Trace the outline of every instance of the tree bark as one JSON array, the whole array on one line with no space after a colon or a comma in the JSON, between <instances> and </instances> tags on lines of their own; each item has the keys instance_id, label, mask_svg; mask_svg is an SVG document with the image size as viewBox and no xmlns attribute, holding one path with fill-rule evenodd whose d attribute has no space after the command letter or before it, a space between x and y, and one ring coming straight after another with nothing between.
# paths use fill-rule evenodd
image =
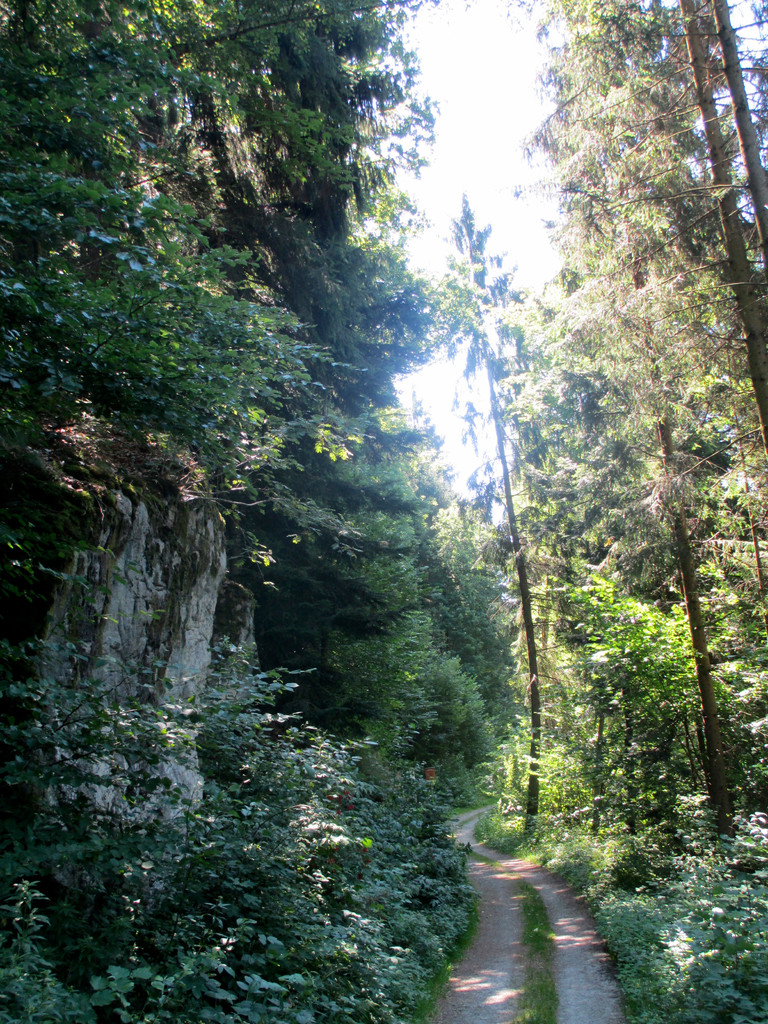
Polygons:
<instances>
[{"instance_id":1,"label":"tree bark","mask_svg":"<svg viewBox=\"0 0 768 1024\"><path fill-rule=\"evenodd\" d=\"M766 347L765 326L758 305L758 295L752 280L752 270L741 225L737 199L731 177L731 164L722 135L710 77L710 63L704 43L700 24L691 0L678 0L684 23L687 47L697 95L697 100L704 122L712 178L716 189L724 242L728 261L728 281L733 294L744 333L749 371L758 410L765 453L768 460L768 351Z\"/></svg>"},{"instance_id":2,"label":"tree bark","mask_svg":"<svg viewBox=\"0 0 768 1024\"><path fill-rule=\"evenodd\" d=\"M744 477L744 490L753 549L755 559L756 577L765 633L768 641L768 609L766 605L766 601L761 549L755 521L752 509L751 494L748 472L741 439L738 446L741 464Z\"/></svg>"},{"instance_id":3,"label":"tree bark","mask_svg":"<svg viewBox=\"0 0 768 1024\"><path fill-rule=\"evenodd\" d=\"M733 835L733 822L732 805L722 744L718 709L711 668L706 631L700 602L697 577L685 511L681 503L673 512L675 540L694 655L696 675L701 703L707 759L707 785L709 798L715 812L719 834ZM671 431L666 420L658 420L657 427L665 473L669 476L674 452Z\"/></svg>"},{"instance_id":4,"label":"tree bark","mask_svg":"<svg viewBox=\"0 0 768 1024\"><path fill-rule=\"evenodd\" d=\"M684 742L684 746L689 765L694 786L698 788L699 782L699 770L700 764L696 757L692 744L689 725L687 716L683 716Z\"/></svg>"},{"instance_id":5,"label":"tree bark","mask_svg":"<svg viewBox=\"0 0 768 1024\"><path fill-rule=\"evenodd\" d=\"M632 759L632 749L634 742L634 723L631 700L627 691L623 688L621 696L621 703L624 710L624 752L623 765L626 800L625 816L627 829L630 835L635 835L637 831L637 817L636 812L638 788L635 779L636 772Z\"/></svg>"},{"instance_id":6,"label":"tree bark","mask_svg":"<svg viewBox=\"0 0 768 1024\"><path fill-rule=\"evenodd\" d=\"M491 412L495 430L499 460L501 464L509 533L514 555L519 588L526 643L528 666L531 733L526 811L527 825L538 815L540 790L539 763L541 736L541 701L539 684L537 651L534 626L532 597L525 558L515 514L510 475L506 454L503 423L497 397L491 356L487 349L484 354L489 385Z\"/></svg>"},{"instance_id":7,"label":"tree bark","mask_svg":"<svg viewBox=\"0 0 768 1024\"><path fill-rule=\"evenodd\" d=\"M741 151L747 173L748 186L753 200L754 211L763 258L764 273L768 279L768 182L760 157L760 148L747 97L740 61L736 36L731 23L729 6L727 0L713 0L713 7L721 50L724 70L731 98Z\"/></svg>"},{"instance_id":8,"label":"tree bark","mask_svg":"<svg viewBox=\"0 0 768 1024\"><path fill-rule=\"evenodd\" d=\"M599 776L593 784L593 792L591 830L594 835L598 833L600 824L602 804L605 789L605 785L602 776L602 761L605 742L604 737L605 716L603 712L599 710L597 719L598 727L596 742L596 754Z\"/></svg>"}]
</instances>

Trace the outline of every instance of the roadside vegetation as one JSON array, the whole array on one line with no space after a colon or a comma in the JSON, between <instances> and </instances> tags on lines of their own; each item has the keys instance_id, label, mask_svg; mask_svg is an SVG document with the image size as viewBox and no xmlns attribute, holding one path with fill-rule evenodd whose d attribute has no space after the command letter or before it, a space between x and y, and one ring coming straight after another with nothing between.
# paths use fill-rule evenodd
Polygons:
<instances>
[{"instance_id":1,"label":"roadside vegetation","mask_svg":"<svg viewBox=\"0 0 768 1024\"><path fill-rule=\"evenodd\" d=\"M5 1024L338 1024L398 1024L411 1018L472 919L473 894L446 824L450 803L466 799L473 767L492 751L512 705L507 622L492 615L499 575L479 558L490 531L480 512L451 493L431 429L397 407L396 381L437 349L433 287L407 266L405 244L416 215L395 184L397 170L419 167L433 120L402 37L411 4L257 0L218 3L10 0L0 4L0 1023ZM225 614L208 678L171 692L180 607L201 609L184 589L205 552L172 548L190 509L226 544L229 594L240 595L251 637L236 644ZM151 556L125 570L156 602L135 614L133 583L111 572L127 526L142 514L158 525L152 551L175 551L166 579ZM138 630L139 644L99 649L107 617L118 634ZM77 571L86 553L106 569L103 585ZM99 600L126 586L126 606L101 616ZM189 632L212 628L189 617Z\"/></svg>"},{"instance_id":2,"label":"roadside vegetation","mask_svg":"<svg viewBox=\"0 0 768 1024\"><path fill-rule=\"evenodd\" d=\"M438 1001L444 992L455 965L459 963L474 940L478 928L480 907L475 894L471 905L467 927L451 949L447 951L447 956L439 971L432 976L425 992L416 1005L413 1020L415 1024L426 1024L433 1019Z\"/></svg>"},{"instance_id":3,"label":"roadside vegetation","mask_svg":"<svg viewBox=\"0 0 768 1024\"><path fill-rule=\"evenodd\" d=\"M240 667L221 690L211 689L197 710L204 727L196 745L206 783L202 800L179 806L173 820L155 821L140 813L140 799L119 818L62 799L56 809L39 808L25 825L36 834L36 847L25 849L19 836L2 864L27 877L14 883L0 912L0 1021L87 1024L98 1021L198 1023L352 1021L398 1022L408 1020L472 921L475 894L465 880L464 857L444 831L448 806L416 769L379 767L377 783L360 766L367 751L342 745L269 710L282 690L273 680ZM120 709L84 707L70 727L55 729L59 758L27 771L45 774L51 790L70 784L76 771L87 786L89 764L61 758L65 751L81 751ZM132 708L132 731L145 729L138 746L147 753L158 716ZM150 763L132 768L136 794L158 787ZM185 716L165 721L165 733L180 752ZM45 723L30 726L39 751L45 751Z\"/></svg>"},{"instance_id":4,"label":"roadside vegetation","mask_svg":"<svg viewBox=\"0 0 768 1024\"><path fill-rule=\"evenodd\" d=\"M597 833L562 816L542 820L526 831L520 818L495 810L478 823L476 835L492 848L537 862L562 876L586 896L617 967L628 1019L635 1024L699 1024L703 1022L754 1024L768 1019L768 858L765 827L756 820L740 822L736 837L719 845L713 842L711 823L706 813L692 809L689 832L674 846L661 846L652 830L632 836L620 830Z\"/></svg>"}]
</instances>

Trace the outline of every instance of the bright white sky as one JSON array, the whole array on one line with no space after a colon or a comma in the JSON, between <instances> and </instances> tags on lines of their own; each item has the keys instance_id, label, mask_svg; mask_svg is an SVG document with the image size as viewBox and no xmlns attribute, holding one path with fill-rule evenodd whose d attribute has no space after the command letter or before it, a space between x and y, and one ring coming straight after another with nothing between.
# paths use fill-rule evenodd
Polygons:
<instances>
[{"instance_id":1,"label":"bright white sky","mask_svg":"<svg viewBox=\"0 0 768 1024\"><path fill-rule=\"evenodd\" d=\"M538 288L557 272L557 260L548 245L543 220L553 216L542 197L531 190L544 175L525 161L523 143L548 113L538 93L536 79L541 58L533 22L524 23L519 12L509 16L506 0L441 0L436 9L425 7L415 19L410 45L418 53L422 72L422 90L439 105L435 143L429 167L423 170L420 179L402 182L432 223L429 231L411 248L414 264L440 277L452 248L449 242L451 221L459 216L462 195L466 192L479 226L493 225L489 252L509 254L508 267L517 267L516 282L521 288ZM413 393L445 439L444 460L456 470L456 486L463 491L468 475L484 460L461 442L463 427L453 405L460 370L445 364L431 367L405 382L400 395L408 408ZM482 394L472 397L480 405Z\"/></svg>"}]
</instances>

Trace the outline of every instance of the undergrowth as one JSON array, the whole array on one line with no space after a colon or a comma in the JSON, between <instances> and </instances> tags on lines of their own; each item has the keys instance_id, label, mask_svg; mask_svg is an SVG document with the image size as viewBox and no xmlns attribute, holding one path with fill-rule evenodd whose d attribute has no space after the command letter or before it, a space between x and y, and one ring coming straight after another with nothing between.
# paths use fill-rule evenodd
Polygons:
<instances>
[{"instance_id":1,"label":"undergrowth","mask_svg":"<svg viewBox=\"0 0 768 1024\"><path fill-rule=\"evenodd\" d=\"M475 835L494 849L532 859L563 876L589 900L599 928L616 963L628 1021L632 1024L766 1024L768 1020L768 832L760 815L739 823L736 839L715 841L703 811L691 811L686 832L662 849L655 834L592 834L587 828L560 819L540 820L534 829L524 832L521 821L494 812L480 821Z\"/></svg>"},{"instance_id":2,"label":"undergrowth","mask_svg":"<svg viewBox=\"0 0 768 1024\"><path fill-rule=\"evenodd\" d=\"M0 782L5 798L0 860L0 1024L350 1024L399 1024L411 1020L431 981L468 930L475 895L465 878L465 857L445 831L447 809L416 767L403 764L375 784L362 773L357 753L320 733L274 713L271 703L282 684L235 659L199 700L177 707L130 703L93 684L73 691L66 684L0 675L2 697L18 711L5 736L21 754L3 765ZM198 762L205 783L194 800L175 787L165 767ZM153 800L162 800L163 815L151 810Z\"/></svg>"},{"instance_id":3,"label":"undergrowth","mask_svg":"<svg viewBox=\"0 0 768 1024\"><path fill-rule=\"evenodd\" d=\"M459 936L454 945L447 953L446 958L440 970L436 972L430 980L423 995L419 1000L414 1010L413 1017L413 1024L427 1024L433 1017L438 1000L447 985L453 968L462 958L474 940L479 922L478 902L475 897L469 914L467 927L463 934Z\"/></svg>"}]
</instances>

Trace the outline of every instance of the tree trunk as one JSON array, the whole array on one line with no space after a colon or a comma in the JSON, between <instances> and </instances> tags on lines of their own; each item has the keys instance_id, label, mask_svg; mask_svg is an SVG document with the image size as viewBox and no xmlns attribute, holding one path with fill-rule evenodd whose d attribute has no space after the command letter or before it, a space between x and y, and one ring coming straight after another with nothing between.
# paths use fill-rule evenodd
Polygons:
<instances>
[{"instance_id":1,"label":"tree trunk","mask_svg":"<svg viewBox=\"0 0 768 1024\"><path fill-rule=\"evenodd\" d=\"M690 769L694 787L698 787L699 783L699 773L700 763L696 758L691 739L688 719L686 715L683 718L684 740L684 746ZM709 787L707 783L707 791Z\"/></svg>"},{"instance_id":2,"label":"tree trunk","mask_svg":"<svg viewBox=\"0 0 768 1024\"><path fill-rule=\"evenodd\" d=\"M731 177L731 165L721 131L710 78L710 62L703 42L700 24L691 0L678 0L685 27L687 47L696 90L698 106L703 116L713 182L716 189L724 241L728 262L728 281L735 299L740 320L744 331L749 371L759 415L765 453L768 460L768 354L763 320L758 305L758 296L752 280L752 271L742 230L736 194Z\"/></svg>"},{"instance_id":3,"label":"tree trunk","mask_svg":"<svg viewBox=\"0 0 768 1024\"><path fill-rule=\"evenodd\" d=\"M673 511L675 539L694 654L696 675L701 702L707 760L707 783L709 798L715 812L719 834L733 834L732 806L723 751L718 711L709 655L707 638L699 596L697 578L685 510L681 504ZM657 427L665 473L670 474L673 451L671 431L666 420L658 420Z\"/></svg>"},{"instance_id":4,"label":"tree trunk","mask_svg":"<svg viewBox=\"0 0 768 1024\"><path fill-rule=\"evenodd\" d=\"M531 733L526 811L526 828L538 814L540 786L539 763L541 735L541 705L538 670L538 663L533 614L533 604L525 557L523 552L515 514L510 475L507 459L503 419L496 391L495 360L486 332L482 331L479 337L479 363L485 366L488 382L491 414L496 435L498 456L501 466L510 542L514 553L522 609L528 662ZM489 294L486 283L486 265L484 249L490 227L479 233L475 230L474 219L466 195L462 199L462 214L460 220L454 222L454 234L459 250L469 257L471 284Z\"/></svg>"},{"instance_id":5,"label":"tree trunk","mask_svg":"<svg viewBox=\"0 0 768 1024\"><path fill-rule=\"evenodd\" d=\"M503 423L497 399L493 369L490 353L486 349L485 356L490 395L491 414L496 434L498 456L501 464L509 533L515 558L525 634L528 665L531 726L531 734L526 812L528 825L538 815L540 786L539 773L539 764L541 733L541 703L538 670L537 651L534 626L532 597L525 558L516 521L509 469L506 454Z\"/></svg>"},{"instance_id":6,"label":"tree trunk","mask_svg":"<svg viewBox=\"0 0 768 1024\"><path fill-rule=\"evenodd\" d=\"M596 741L596 755L599 776L593 784L593 801L591 825L592 834L597 834L600 825L602 802L605 786L602 776L602 763L605 740L604 736L605 714L599 710L598 715L598 729Z\"/></svg>"},{"instance_id":7,"label":"tree trunk","mask_svg":"<svg viewBox=\"0 0 768 1024\"><path fill-rule=\"evenodd\" d=\"M750 492L749 480L742 442L739 440L739 451L744 479L744 490L746 498L748 516L756 567L756 576L766 637L768 641L768 611L766 604L764 580L760 545L753 513Z\"/></svg>"},{"instance_id":8,"label":"tree trunk","mask_svg":"<svg viewBox=\"0 0 768 1024\"><path fill-rule=\"evenodd\" d=\"M633 762L634 722L630 695L623 688L621 701L624 715L624 749L623 768L626 797L626 804L625 813L627 829L630 835L635 835L637 831L637 817L636 813L637 801L637 785L635 779L635 767Z\"/></svg>"},{"instance_id":9,"label":"tree trunk","mask_svg":"<svg viewBox=\"0 0 768 1024\"><path fill-rule=\"evenodd\" d=\"M749 189L752 196L755 216L763 259L764 271L768 279L768 182L760 157L760 148L748 101L741 68L736 36L731 23L729 6L727 0L713 0L713 6L727 84L730 92L741 152L747 173Z\"/></svg>"}]
</instances>

